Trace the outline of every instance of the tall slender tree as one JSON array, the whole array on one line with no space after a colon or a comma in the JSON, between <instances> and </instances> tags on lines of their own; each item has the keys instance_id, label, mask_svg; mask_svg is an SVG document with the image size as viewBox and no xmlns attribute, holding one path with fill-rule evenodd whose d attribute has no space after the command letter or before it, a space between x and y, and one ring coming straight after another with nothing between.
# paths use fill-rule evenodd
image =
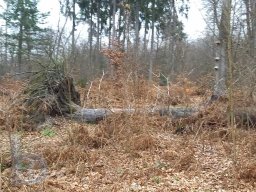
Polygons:
<instances>
[{"instance_id":1,"label":"tall slender tree","mask_svg":"<svg viewBox=\"0 0 256 192\"><path fill-rule=\"evenodd\" d=\"M9 48L15 51L17 58L18 68L18 72L21 72L23 69L23 62L25 59L29 62L33 48L40 42L36 35L40 32L41 33L45 30L38 26L42 24L47 14L41 14L37 8L38 0L9 0L4 2L8 4L7 8L1 16L6 22L7 33L5 35L8 39L7 43ZM27 67L31 68L31 64Z\"/></svg>"},{"instance_id":2,"label":"tall slender tree","mask_svg":"<svg viewBox=\"0 0 256 192\"><path fill-rule=\"evenodd\" d=\"M247 30L247 34L249 42L249 52L251 57L254 57L256 54L256 4L255 0L243 0L244 6L245 4L246 12L246 18Z\"/></svg>"},{"instance_id":3,"label":"tall slender tree","mask_svg":"<svg viewBox=\"0 0 256 192\"><path fill-rule=\"evenodd\" d=\"M155 38L154 40L155 30L155 24L156 20L155 13L156 12L155 7L155 1L152 2L152 6L151 11L152 11L151 15L152 17L151 24L151 45L150 52L151 58L150 56L149 71L149 81L152 81L153 64L154 60L154 42Z\"/></svg>"},{"instance_id":4,"label":"tall slender tree","mask_svg":"<svg viewBox=\"0 0 256 192\"><path fill-rule=\"evenodd\" d=\"M219 31L219 38L216 42L217 48L218 46L216 61L218 62L217 71L216 82L214 92L214 96L218 98L226 95L227 91L226 84L226 80L228 63L228 59L230 59L228 52L231 47L229 46L228 45L231 32L230 24L231 20L231 0L223 0L222 5L221 12L221 16L219 21L217 24Z\"/></svg>"},{"instance_id":5,"label":"tall slender tree","mask_svg":"<svg viewBox=\"0 0 256 192\"><path fill-rule=\"evenodd\" d=\"M72 20L72 24L71 37L72 38L71 43L71 53L70 60L71 58L70 64L73 65L75 64L75 57L76 59L75 52L75 34L77 22L76 9L77 0L65 0L61 1L60 0L61 8L61 13L65 16L71 19Z\"/></svg>"},{"instance_id":6,"label":"tall slender tree","mask_svg":"<svg viewBox=\"0 0 256 192\"><path fill-rule=\"evenodd\" d=\"M109 48L114 39L115 40L122 41L125 49L125 44L127 51L130 47L134 47L138 51L134 54L137 58L140 45L140 30L144 28L144 47L145 53L148 48L147 42L151 42L150 47L151 53L150 60L149 71L153 70L153 63L155 52L155 40L156 32L158 35L158 46L162 37L167 34L167 31L173 31L168 33L168 36L179 41L185 37L182 24L178 18L178 12L187 14L187 2L185 0L178 4L176 0L158 0L160 1L152 0L145 0L141 1L129 0L109 0L105 1L85 0L77 0L82 15L84 19L89 25L89 50L92 52L93 47L99 47L99 34L103 35L102 31L105 31L108 36L109 42ZM151 39L147 40L149 33L151 35ZM173 48L175 45L175 41L173 41ZM96 38L95 42L91 41ZM174 54L175 50L171 52ZM173 25L172 29L169 28Z\"/></svg>"}]
</instances>

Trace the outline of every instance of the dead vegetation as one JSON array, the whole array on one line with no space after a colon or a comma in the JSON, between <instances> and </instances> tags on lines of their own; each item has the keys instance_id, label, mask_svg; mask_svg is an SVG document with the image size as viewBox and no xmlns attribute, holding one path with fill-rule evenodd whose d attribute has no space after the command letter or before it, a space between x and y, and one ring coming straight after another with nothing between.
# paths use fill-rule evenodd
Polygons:
<instances>
[{"instance_id":1,"label":"dead vegetation","mask_svg":"<svg viewBox=\"0 0 256 192\"><path fill-rule=\"evenodd\" d=\"M63 65L57 63L53 63L43 67L41 70L32 75L28 85L24 91L26 97L24 101L27 108L28 108L29 114L35 121L42 121L41 119L48 115L52 116L59 115L64 115L73 111L75 111L77 105L80 105L80 95L75 89L73 81L73 78L65 74Z\"/></svg>"},{"instance_id":2,"label":"dead vegetation","mask_svg":"<svg viewBox=\"0 0 256 192\"><path fill-rule=\"evenodd\" d=\"M203 109L197 115L179 119L173 119L163 116L156 116L148 114L141 114L136 112L129 114L121 113L112 115L97 124L85 124L66 119L62 117L54 118L52 123L37 132L23 132L23 150L42 155L48 164L48 176L44 182L29 186L24 185L18 186L11 186L10 154L8 146L8 129L20 130L14 126L27 123L23 121L25 108L12 104L17 94L23 91L15 91L17 84L24 84L14 81L9 78L2 80L1 86L5 86L4 92L9 94L1 94L0 117L1 148L2 190L7 191L90 191L190 191L196 190L201 191L211 190L216 191L220 190L227 191L252 191L255 186L256 178L256 164L255 160L256 154L255 131L254 127L239 120L239 114L237 119L236 144L233 143L233 133L227 127L227 104L225 100L209 105L205 102L209 97L208 90L202 91L202 86L196 84L183 77L178 77L177 82L166 86L158 86L157 83L149 84L143 79L135 80L123 74L121 84L116 85L114 80L102 78L95 80L85 88L79 88L83 106L96 108L101 107L111 108L116 107L131 107L136 109L145 106L163 106L170 105L185 106L198 106ZM241 94L237 94L236 100L242 102ZM254 113L247 108L251 115ZM49 135L49 131L56 133ZM47 133L41 132L47 129ZM11 118L7 114L12 114Z\"/></svg>"},{"instance_id":3,"label":"dead vegetation","mask_svg":"<svg viewBox=\"0 0 256 192\"><path fill-rule=\"evenodd\" d=\"M65 75L64 71L63 66L56 64L50 64L47 66L45 66L40 70L34 73L28 82L24 83L16 81L12 81L10 77L6 76L2 79L2 82L0 88L3 96L7 99L6 101L10 100L7 106L5 103L6 109L1 110L1 113L5 112L2 117L1 120L4 124L5 120L8 125L7 129L13 131L30 130L35 130L38 125L46 120L48 116L57 116L69 114L75 111L79 108L80 102L80 95L75 89L73 80L69 75Z\"/></svg>"}]
</instances>

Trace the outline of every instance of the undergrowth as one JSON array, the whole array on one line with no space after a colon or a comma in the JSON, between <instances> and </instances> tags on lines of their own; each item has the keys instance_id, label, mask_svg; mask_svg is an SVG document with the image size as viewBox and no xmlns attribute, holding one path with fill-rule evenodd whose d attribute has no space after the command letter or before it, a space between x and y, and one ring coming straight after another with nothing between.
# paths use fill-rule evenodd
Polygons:
<instances>
[{"instance_id":1,"label":"undergrowth","mask_svg":"<svg viewBox=\"0 0 256 192\"><path fill-rule=\"evenodd\" d=\"M97 124L93 125L65 121L61 121L62 128L65 132L56 144L38 143L31 147L36 152L41 153L46 160L50 170L59 170L64 167L69 170L69 174L78 176L82 179L91 170L103 174L106 164L114 160L118 162L117 158L121 157L123 161L130 161L143 165L138 175L134 175L125 169L119 171L120 181L130 177L139 178L145 177L158 184L162 182L162 177L168 173L183 172L193 175L199 175L203 170L203 162L201 158L215 147L219 147L220 153L232 161L232 166L223 172L231 175L229 179L240 180L253 184L256 180L256 143L255 139L256 135L254 127L239 120L239 112L237 116L236 146L233 145L232 132L227 126L227 101L221 101L208 105L207 102L209 89L202 91L202 86L192 82L183 77L179 77L176 83L165 86L159 86L155 83L150 84L144 79L136 80L122 72L119 77L118 83L111 79L99 79L95 80L85 88L79 88L83 104L87 107L126 108L134 108L135 112L130 114L122 113L113 114ZM14 101L9 94L2 94L1 112L0 127L4 130L11 128L18 130L19 123L30 123L22 121L24 108L11 107L8 113L5 107ZM199 112L193 116L179 119L173 119L165 116L155 115L139 112L143 108L150 108L175 105L182 106L198 106ZM238 106L242 105L240 89L235 97ZM45 138L54 140L58 135L59 130L53 127L54 135ZM9 85L5 88L11 90L16 85L9 80ZM248 102L245 109L251 115L255 114L248 108ZM244 112L239 106L236 110ZM5 156L5 165L9 161ZM236 153L236 158L232 157Z\"/></svg>"}]
</instances>

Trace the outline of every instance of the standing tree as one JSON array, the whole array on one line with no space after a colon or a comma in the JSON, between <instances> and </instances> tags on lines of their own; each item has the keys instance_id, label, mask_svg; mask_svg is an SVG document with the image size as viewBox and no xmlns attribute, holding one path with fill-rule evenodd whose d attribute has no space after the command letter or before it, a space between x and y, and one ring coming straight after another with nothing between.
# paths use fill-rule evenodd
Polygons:
<instances>
[{"instance_id":1,"label":"standing tree","mask_svg":"<svg viewBox=\"0 0 256 192\"><path fill-rule=\"evenodd\" d=\"M72 21L72 27L71 34L72 38L71 47L71 65L74 65L75 63L75 38L76 24L77 20L76 13L76 0L67 0L63 2L59 2L61 3L61 12L64 16L69 17Z\"/></svg>"},{"instance_id":2,"label":"standing tree","mask_svg":"<svg viewBox=\"0 0 256 192\"><path fill-rule=\"evenodd\" d=\"M186 18L187 16L188 8L186 4L182 5L183 6L179 8L176 4L176 0L172 0L167 3L169 8L165 10L163 8L164 12L164 13L160 14L162 15L158 28L159 33L161 33L165 45L164 46L167 52L165 56L165 63L167 66L166 68L169 73L170 71L172 75L176 73L177 71L178 65L180 64L178 61L182 51L179 50L179 43L187 37L183 31L183 25L178 16L178 9L180 10L181 14L184 14ZM164 4L162 4L162 8L163 7L167 6Z\"/></svg>"},{"instance_id":3,"label":"standing tree","mask_svg":"<svg viewBox=\"0 0 256 192\"><path fill-rule=\"evenodd\" d=\"M244 4L245 4L246 12L246 19L247 31L249 43L249 52L251 57L254 57L256 54L256 1L254 0L243 0Z\"/></svg>"},{"instance_id":4,"label":"standing tree","mask_svg":"<svg viewBox=\"0 0 256 192\"><path fill-rule=\"evenodd\" d=\"M150 52L151 58L150 56L149 71L149 81L152 81L153 64L154 60L155 56L154 58L154 43L155 27L156 16L155 11L156 13L155 6L155 1L153 0L151 10L152 11L151 16L152 17L151 22L151 45Z\"/></svg>"},{"instance_id":5,"label":"standing tree","mask_svg":"<svg viewBox=\"0 0 256 192\"><path fill-rule=\"evenodd\" d=\"M230 21L231 23L231 1L229 0L223 0L222 4L220 20L219 21L216 17L216 22L219 32L219 37L217 41L216 42L217 47L216 52L216 59L215 59L217 63L216 70L216 81L213 95L212 99L217 99L224 96L225 97L227 93L226 80L227 73L227 69L230 57L229 52L231 48L231 46L229 46L229 40L231 32Z\"/></svg>"},{"instance_id":6,"label":"standing tree","mask_svg":"<svg viewBox=\"0 0 256 192\"><path fill-rule=\"evenodd\" d=\"M40 29L39 24L43 24L44 18L48 15L39 13L37 7L38 1L34 0L9 0L4 2L8 4L7 8L1 16L6 22L6 31L5 35L8 40L7 43L9 49L14 51L15 55L17 56L18 70L19 73L23 71L25 66L23 66L25 60L29 63L31 58L32 50L38 45L39 41L37 37L38 34L43 32L45 30L41 28ZM32 66L29 64L27 69L31 69Z\"/></svg>"},{"instance_id":7,"label":"standing tree","mask_svg":"<svg viewBox=\"0 0 256 192\"><path fill-rule=\"evenodd\" d=\"M105 1L85 0L76 0L80 8L80 13L83 19L89 26L88 40L89 54L90 62L89 60L89 65L95 72L95 64L97 64L97 56L94 60L94 55L98 55L97 51L100 47L102 35L108 36L109 44L110 49L113 40L118 40L118 42L123 44L123 49L129 52L132 47L134 48L134 53L135 59L138 59L140 47L140 36L142 36L141 29L143 29L144 35L144 42L143 49L146 54L148 49L150 49L149 66L147 66L149 73L149 79L152 79L152 74L156 51L161 45L161 40L168 41L167 38L172 39L172 44L173 50L170 49L171 55L175 55L179 50L174 48L185 36L183 32L183 28L182 24L179 20L178 15L186 13L188 9L187 0L180 3L176 0L165 1L163 0L155 1L157 0L145 0L141 1L129 0L109 0ZM151 42L149 47L146 42ZM95 47L95 51L93 51L94 45ZM168 64L171 66L173 62ZM138 64L137 60L134 61ZM149 40L149 35L151 35Z\"/></svg>"}]
</instances>

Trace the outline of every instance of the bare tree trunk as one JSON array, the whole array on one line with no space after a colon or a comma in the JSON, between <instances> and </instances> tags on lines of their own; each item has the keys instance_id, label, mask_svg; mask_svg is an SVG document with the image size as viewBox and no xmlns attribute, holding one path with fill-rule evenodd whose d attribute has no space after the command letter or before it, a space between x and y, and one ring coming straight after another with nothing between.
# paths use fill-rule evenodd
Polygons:
<instances>
[{"instance_id":1,"label":"bare tree trunk","mask_svg":"<svg viewBox=\"0 0 256 192\"><path fill-rule=\"evenodd\" d=\"M113 19L113 23L112 30L113 30L112 35L112 43L113 43L116 37L116 0L114 0L112 1L113 5L113 11L112 15Z\"/></svg>"},{"instance_id":2,"label":"bare tree trunk","mask_svg":"<svg viewBox=\"0 0 256 192\"><path fill-rule=\"evenodd\" d=\"M136 1L135 6L135 48L137 49L139 46L139 14L140 6L139 1Z\"/></svg>"},{"instance_id":3,"label":"bare tree trunk","mask_svg":"<svg viewBox=\"0 0 256 192\"><path fill-rule=\"evenodd\" d=\"M256 1L251 0L252 12L251 10L252 17L251 15L252 19L252 45L253 43L252 47L253 51L252 52L253 57L256 57L255 54L256 56Z\"/></svg>"},{"instance_id":4,"label":"bare tree trunk","mask_svg":"<svg viewBox=\"0 0 256 192\"><path fill-rule=\"evenodd\" d=\"M255 50L256 42L256 8L256 4L255 0L243 0L246 10L246 18L247 32L249 48L249 53L251 57L254 57L255 53L256 54Z\"/></svg>"},{"instance_id":5,"label":"bare tree trunk","mask_svg":"<svg viewBox=\"0 0 256 192\"><path fill-rule=\"evenodd\" d=\"M95 57L95 64L98 65L99 65L99 56L98 58L100 47L100 4L97 0L97 31L96 42Z\"/></svg>"},{"instance_id":6,"label":"bare tree trunk","mask_svg":"<svg viewBox=\"0 0 256 192\"><path fill-rule=\"evenodd\" d=\"M114 109L100 108L94 109L80 108L74 113L70 115L67 116L72 117L72 119L79 120L83 122L86 122L95 123L102 120L106 118L112 114L116 114L120 113L131 114L137 112L141 114L145 114L156 115L167 116L174 119L184 118L198 114L199 110L195 108L183 107L178 107L174 108L168 107L165 107L161 108L156 108L152 109L148 108L135 109L131 109L113 108Z\"/></svg>"},{"instance_id":7,"label":"bare tree trunk","mask_svg":"<svg viewBox=\"0 0 256 192\"><path fill-rule=\"evenodd\" d=\"M26 63L28 67L28 69L27 67L28 71L32 71L31 55L31 46L29 38L28 39L26 43L27 45L27 59Z\"/></svg>"},{"instance_id":8,"label":"bare tree trunk","mask_svg":"<svg viewBox=\"0 0 256 192\"><path fill-rule=\"evenodd\" d=\"M216 59L215 57L216 63L215 69L216 71L216 80L214 90L214 97L218 98L221 97L226 96L226 90L227 92L226 85L226 70L227 66L226 61L226 49L224 43L224 42L217 41L216 44L217 45L216 50Z\"/></svg>"},{"instance_id":9,"label":"bare tree trunk","mask_svg":"<svg viewBox=\"0 0 256 192\"><path fill-rule=\"evenodd\" d=\"M144 42L143 49L145 52L146 55L147 45L147 36L148 30L147 29L148 23L149 22L145 21L144 34L143 40Z\"/></svg>"},{"instance_id":10,"label":"bare tree trunk","mask_svg":"<svg viewBox=\"0 0 256 192\"><path fill-rule=\"evenodd\" d=\"M127 24L128 10L125 9L124 12L124 27L123 34L122 47L124 51L125 48L125 42L126 38Z\"/></svg>"},{"instance_id":11,"label":"bare tree trunk","mask_svg":"<svg viewBox=\"0 0 256 192\"><path fill-rule=\"evenodd\" d=\"M149 81L152 81L153 65L154 59L154 20L152 23L151 42L150 56L149 71Z\"/></svg>"},{"instance_id":12,"label":"bare tree trunk","mask_svg":"<svg viewBox=\"0 0 256 192\"><path fill-rule=\"evenodd\" d=\"M111 30L112 26L112 20L111 13L112 15L111 10L110 8L109 13L109 28L108 41L109 39L108 44L108 48L112 47L111 46L112 32ZM111 3L111 1L113 0L109 0L110 5Z\"/></svg>"},{"instance_id":13,"label":"bare tree trunk","mask_svg":"<svg viewBox=\"0 0 256 192\"><path fill-rule=\"evenodd\" d=\"M225 97L227 93L226 80L226 76L228 57L228 43L230 32L231 11L231 0L223 0L221 16L220 23L218 24L219 32L219 39L216 43L217 45L216 62L217 60L216 73L216 81L214 91L214 97L217 98L221 97Z\"/></svg>"},{"instance_id":14,"label":"bare tree trunk","mask_svg":"<svg viewBox=\"0 0 256 192\"><path fill-rule=\"evenodd\" d=\"M232 4L232 0L226 0L227 12L227 18L225 28L226 26L227 40L227 50L226 50L228 70L228 94L229 102L228 106L229 118L229 126L234 129L235 128L234 123L234 110L233 91L233 83L234 85L233 78L233 60L232 45L232 41L231 22L231 14ZM235 138L234 132L233 133L233 142Z\"/></svg>"},{"instance_id":15,"label":"bare tree trunk","mask_svg":"<svg viewBox=\"0 0 256 192\"><path fill-rule=\"evenodd\" d=\"M6 67L8 63L8 37L9 36L5 35L5 63ZM8 32L7 21L6 19L5 26L5 32L7 35ZM7 11L8 9L9 4L7 2ZM11 67L11 70L13 70L13 67ZM12 66L12 63L11 64Z\"/></svg>"},{"instance_id":16,"label":"bare tree trunk","mask_svg":"<svg viewBox=\"0 0 256 192\"><path fill-rule=\"evenodd\" d=\"M142 52L143 58L143 62L146 67L146 69L148 68L147 64L148 64L150 60L148 50L148 36L147 38L148 30L148 26L149 24L147 20L145 20L144 32L143 43L143 54Z\"/></svg>"},{"instance_id":17,"label":"bare tree trunk","mask_svg":"<svg viewBox=\"0 0 256 192\"><path fill-rule=\"evenodd\" d=\"M122 19L123 11L121 8L118 16L118 44L122 43L121 42L122 28L121 23L122 25Z\"/></svg>"},{"instance_id":18,"label":"bare tree trunk","mask_svg":"<svg viewBox=\"0 0 256 192\"><path fill-rule=\"evenodd\" d=\"M75 8L76 0L73 0L72 11L72 45L70 46L72 46L71 50L72 48L71 55L72 60L71 62L72 67L75 63L75 37L76 23L75 24L76 20L76 12Z\"/></svg>"},{"instance_id":19,"label":"bare tree trunk","mask_svg":"<svg viewBox=\"0 0 256 192\"><path fill-rule=\"evenodd\" d=\"M89 65L91 69L92 74L94 71L94 67L92 63L92 46L93 38L93 34L92 30L93 32L93 28L92 13L92 9L90 12L90 27L89 31L90 29L89 34Z\"/></svg>"},{"instance_id":20,"label":"bare tree trunk","mask_svg":"<svg viewBox=\"0 0 256 192\"><path fill-rule=\"evenodd\" d=\"M153 65L154 57L153 51L154 53L154 40L155 26L154 15L155 1L153 1L152 10L153 8L153 16L151 28L151 45L150 56L149 71L149 81L152 81Z\"/></svg>"},{"instance_id":21,"label":"bare tree trunk","mask_svg":"<svg viewBox=\"0 0 256 192\"><path fill-rule=\"evenodd\" d=\"M100 12L101 14L100 9L100 4L101 3L97 2L97 33L96 46L98 51L100 47Z\"/></svg>"},{"instance_id":22,"label":"bare tree trunk","mask_svg":"<svg viewBox=\"0 0 256 192\"><path fill-rule=\"evenodd\" d=\"M130 20L131 15L130 11L126 12L129 14L127 14L127 18L126 33L127 46L127 50L129 50L130 44L130 24L131 18Z\"/></svg>"},{"instance_id":23,"label":"bare tree trunk","mask_svg":"<svg viewBox=\"0 0 256 192\"><path fill-rule=\"evenodd\" d=\"M19 33L18 46L18 73L21 73L22 69L21 70L22 62L22 51L23 45L22 47L23 41L23 27L21 23L20 25Z\"/></svg>"}]
</instances>

